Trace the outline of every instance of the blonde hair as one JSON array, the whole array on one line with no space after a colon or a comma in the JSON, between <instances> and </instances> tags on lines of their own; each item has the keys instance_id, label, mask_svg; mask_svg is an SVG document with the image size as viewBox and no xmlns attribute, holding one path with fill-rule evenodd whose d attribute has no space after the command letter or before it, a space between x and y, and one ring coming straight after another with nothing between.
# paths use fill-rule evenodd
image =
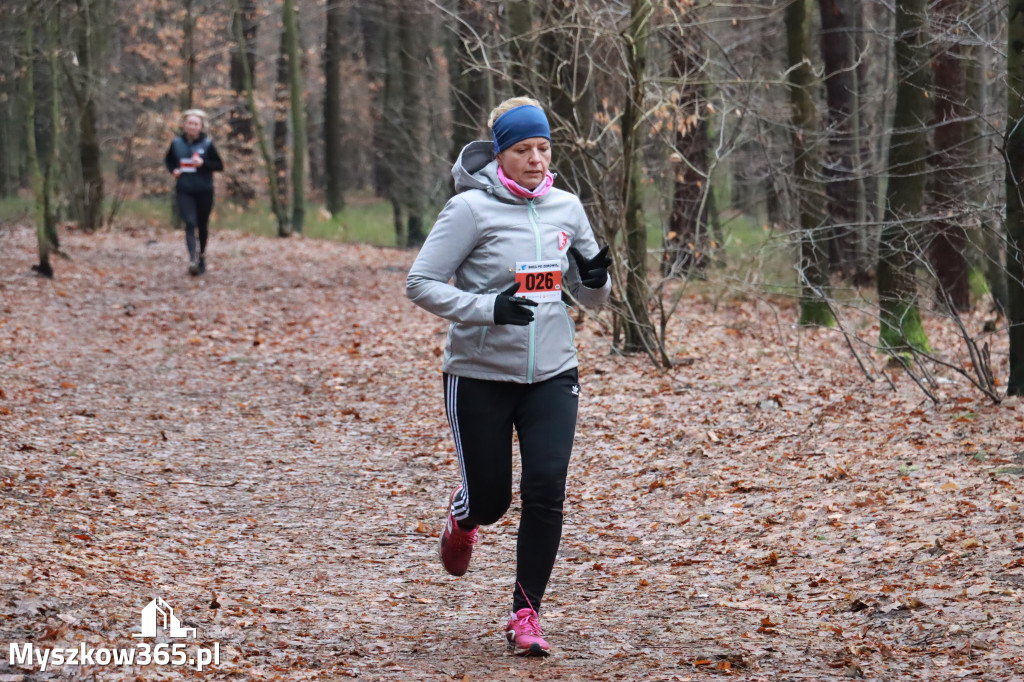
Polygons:
<instances>
[{"instance_id":1,"label":"blonde hair","mask_svg":"<svg viewBox=\"0 0 1024 682\"><path fill-rule=\"evenodd\" d=\"M534 106L538 108L542 108L538 100L525 96L517 96L505 100L498 105L491 111L487 124L489 129L493 128L493 125L497 118L515 108L522 106Z\"/></svg>"},{"instance_id":2,"label":"blonde hair","mask_svg":"<svg viewBox=\"0 0 1024 682\"><path fill-rule=\"evenodd\" d=\"M199 118L202 124L202 128L205 129L207 123L208 117L207 113L203 110L199 109L190 109L183 112L181 119L183 124L189 117L194 116Z\"/></svg>"}]
</instances>

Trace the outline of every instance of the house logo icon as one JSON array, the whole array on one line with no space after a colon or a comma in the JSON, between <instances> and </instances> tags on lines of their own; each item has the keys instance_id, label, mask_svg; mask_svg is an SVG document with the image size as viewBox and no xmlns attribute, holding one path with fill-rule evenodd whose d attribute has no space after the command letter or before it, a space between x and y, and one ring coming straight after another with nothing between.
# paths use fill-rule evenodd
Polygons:
<instances>
[{"instance_id":1,"label":"house logo icon","mask_svg":"<svg viewBox=\"0 0 1024 682\"><path fill-rule=\"evenodd\" d=\"M172 607L164 600L158 597L145 606L141 612L141 633L133 633L132 637L140 638L147 637L156 637L158 626L165 630L170 638L186 638L190 636L194 639L198 636L196 628L182 627L178 618L174 615Z\"/></svg>"}]
</instances>

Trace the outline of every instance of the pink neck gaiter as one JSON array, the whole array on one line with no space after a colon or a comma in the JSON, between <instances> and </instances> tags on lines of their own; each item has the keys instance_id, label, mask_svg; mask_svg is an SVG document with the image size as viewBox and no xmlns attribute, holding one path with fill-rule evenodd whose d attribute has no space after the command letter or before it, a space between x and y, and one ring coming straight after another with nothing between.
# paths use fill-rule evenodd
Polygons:
<instances>
[{"instance_id":1,"label":"pink neck gaiter","mask_svg":"<svg viewBox=\"0 0 1024 682\"><path fill-rule=\"evenodd\" d=\"M521 198L532 199L540 197L544 195L549 191L553 184L554 177L550 171L546 172L544 180L533 190L526 189L511 179L506 176L502 168L499 163L497 173L498 177L503 186L507 189L514 195Z\"/></svg>"}]
</instances>

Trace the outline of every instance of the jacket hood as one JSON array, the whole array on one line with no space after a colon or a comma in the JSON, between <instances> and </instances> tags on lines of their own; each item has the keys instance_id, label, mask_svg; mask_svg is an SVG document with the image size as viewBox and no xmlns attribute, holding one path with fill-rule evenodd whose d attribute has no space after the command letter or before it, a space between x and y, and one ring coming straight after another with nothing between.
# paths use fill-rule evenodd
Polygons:
<instances>
[{"instance_id":1,"label":"jacket hood","mask_svg":"<svg viewBox=\"0 0 1024 682\"><path fill-rule=\"evenodd\" d=\"M493 146L490 141L478 140L465 145L453 166L451 172L455 182L455 189L457 193L470 189L479 189L487 191L496 187L503 188L497 176L497 162L493 154Z\"/></svg>"},{"instance_id":2,"label":"jacket hood","mask_svg":"<svg viewBox=\"0 0 1024 682\"><path fill-rule=\"evenodd\" d=\"M459 193L472 189L481 189L503 202L521 204L527 201L512 194L500 181L497 174L498 163L493 153L493 142L489 140L479 140L468 143L462 150L451 171L455 182L455 192ZM539 197L536 201L541 202L544 197Z\"/></svg>"}]
</instances>

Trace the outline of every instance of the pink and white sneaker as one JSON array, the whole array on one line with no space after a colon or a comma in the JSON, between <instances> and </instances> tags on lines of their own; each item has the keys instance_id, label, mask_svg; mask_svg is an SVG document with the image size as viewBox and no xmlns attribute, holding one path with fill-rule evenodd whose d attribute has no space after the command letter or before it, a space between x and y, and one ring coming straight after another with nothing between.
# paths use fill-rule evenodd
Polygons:
<instances>
[{"instance_id":1,"label":"pink and white sneaker","mask_svg":"<svg viewBox=\"0 0 1024 682\"><path fill-rule=\"evenodd\" d=\"M461 484L453 490L449 502L448 514L445 527L440 536L439 543L439 554L442 564L447 572L454 576L462 576L467 572L472 553L472 546L476 543L478 536L478 528L466 531L460 527L456 521L453 510L456 497L462 488Z\"/></svg>"},{"instance_id":2,"label":"pink and white sneaker","mask_svg":"<svg viewBox=\"0 0 1024 682\"><path fill-rule=\"evenodd\" d=\"M531 608L522 608L511 615L505 629L506 638L516 656L547 656L550 652L548 643L543 639L537 613Z\"/></svg>"}]
</instances>

